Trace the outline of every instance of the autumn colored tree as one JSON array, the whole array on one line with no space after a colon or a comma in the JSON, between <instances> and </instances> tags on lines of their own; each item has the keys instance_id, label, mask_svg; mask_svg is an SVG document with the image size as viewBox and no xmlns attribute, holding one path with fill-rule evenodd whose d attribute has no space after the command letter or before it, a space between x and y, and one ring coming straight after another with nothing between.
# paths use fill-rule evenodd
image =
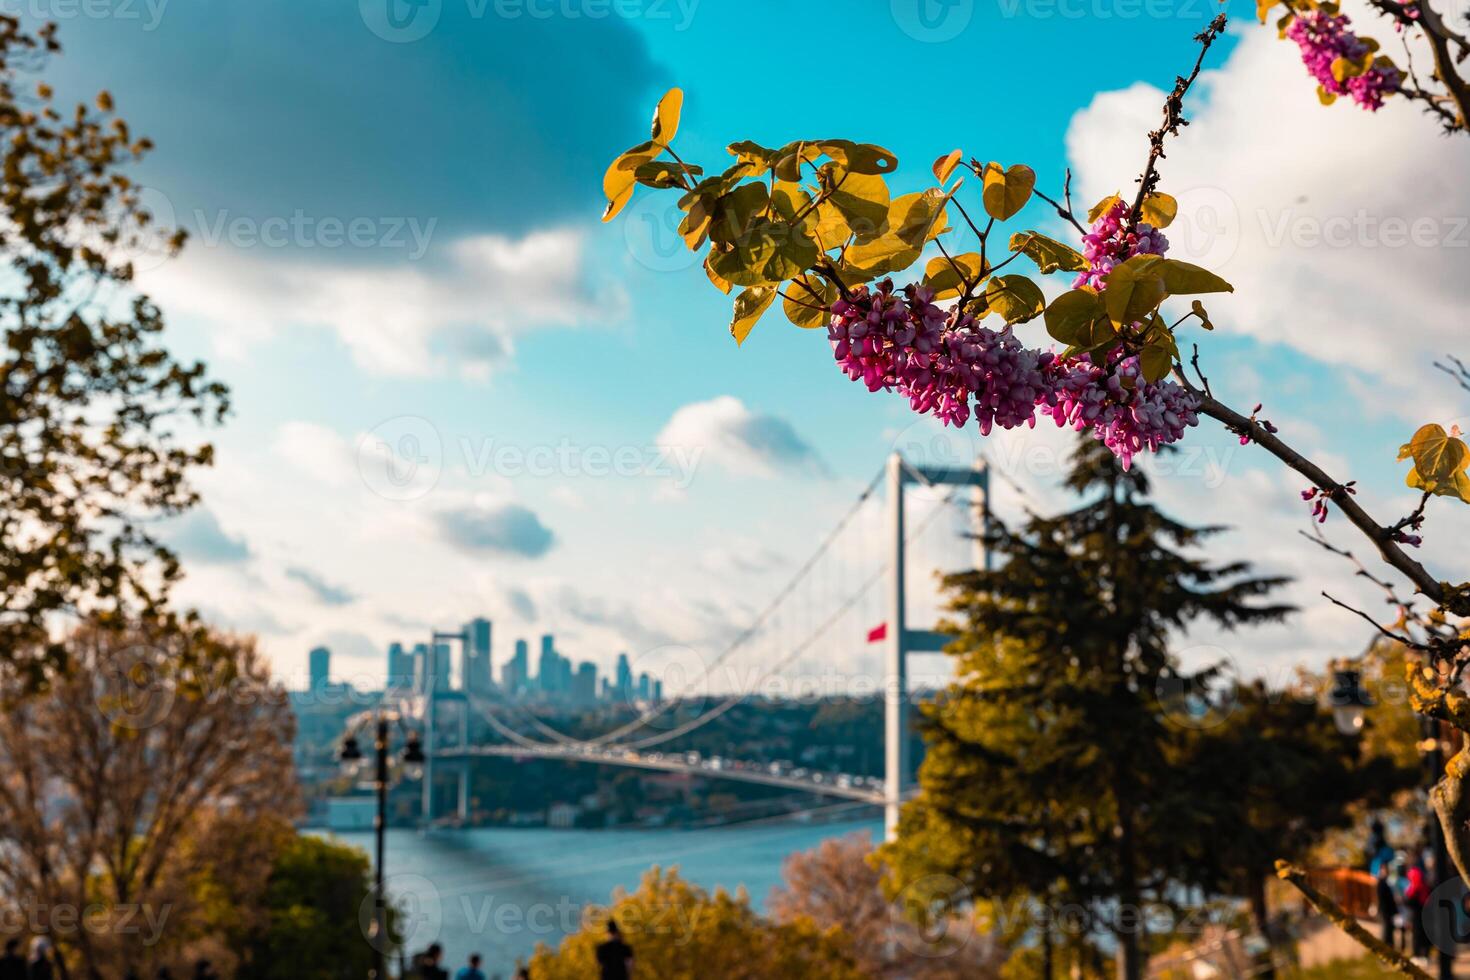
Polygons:
<instances>
[{"instance_id":1,"label":"autumn colored tree","mask_svg":"<svg viewBox=\"0 0 1470 980\"><path fill-rule=\"evenodd\" d=\"M703 980L712 976L734 980L766 980L773 977L822 977L834 980L857 980L864 976L852 958L846 939L836 930L823 930L806 920L778 924L756 914L743 894L732 895L720 889L712 894L682 879L676 870L664 871L656 867L647 871L637 892L618 892L604 914L584 916L583 929L565 939L556 951L541 944L529 964L532 980L579 980L599 974L595 947L606 938L605 925L608 915L618 922L626 942L634 949L635 975L671 980Z\"/></svg>"},{"instance_id":2,"label":"autumn colored tree","mask_svg":"<svg viewBox=\"0 0 1470 980\"><path fill-rule=\"evenodd\" d=\"M296 815L298 794L291 752L294 724L284 693L274 685L253 642L201 627L120 630L88 623L64 640L70 670L43 692L25 698L24 680L15 677L1 694L12 707L0 717L0 898L12 906L36 912L36 930L49 935L70 963L112 975L165 962L216 924L211 902L220 900L218 888L243 894L264 883L280 822ZM50 915L95 908L100 926L83 928ZM152 914L157 929L139 928ZM240 874L257 875L252 886Z\"/></svg>"},{"instance_id":3,"label":"autumn colored tree","mask_svg":"<svg viewBox=\"0 0 1470 980\"><path fill-rule=\"evenodd\" d=\"M212 462L211 447L189 437L194 423L216 423L227 409L225 388L206 376L203 364L177 362L159 342L164 325L160 310L133 287L134 259L148 250L177 250L183 233L156 226L126 168L151 149L113 110L113 98L101 92L94 106L59 107L42 76L46 63L61 51L53 24L29 34L16 16L0 15L0 260L7 283L0 293L0 502L0 663L29 673L35 683L66 649L47 640L47 622L58 615L125 618L159 611L179 573L175 559L150 530L150 522L191 506L197 499L187 480L190 469Z\"/></svg>"},{"instance_id":4,"label":"autumn colored tree","mask_svg":"<svg viewBox=\"0 0 1470 980\"><path fill-rule=\"evenodd\" d=\"M970 914L954 914L922 930L883 892L880 867L874 859L873 844L866 833L857 833L826 840L810 851L793 854L783 863L783 883L772 891L768 904L772 919L783 924L811 923L823 931L840 930L849 942L856 965L865 977L916 980L942 980L997 977L1006 954L994 935L981 931Z\"/></svg>"}]
</instances>

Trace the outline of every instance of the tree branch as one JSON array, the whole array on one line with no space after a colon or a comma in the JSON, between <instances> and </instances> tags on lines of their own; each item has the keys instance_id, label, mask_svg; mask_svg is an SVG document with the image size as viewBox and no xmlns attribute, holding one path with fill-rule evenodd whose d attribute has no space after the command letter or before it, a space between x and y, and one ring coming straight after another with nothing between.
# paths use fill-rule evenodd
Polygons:
<instances>
[{"instance_id":1,"label":"tree branch","mask_svg":"<svg viewBox=\"0 0 1470 980\"><path fill-rule=\"evenodd\" d=\"M1352 938L1370 951L1384 965L1405 975L1420 980L1431 980L1428 974L1401 953L1370 933L1353 917L1349 915L1333 901L1310 884L1303 869L1284 860L1277 860L1276 865L1277 876L1295 886L1310 904Z\"/></svg>"}]
</instances>

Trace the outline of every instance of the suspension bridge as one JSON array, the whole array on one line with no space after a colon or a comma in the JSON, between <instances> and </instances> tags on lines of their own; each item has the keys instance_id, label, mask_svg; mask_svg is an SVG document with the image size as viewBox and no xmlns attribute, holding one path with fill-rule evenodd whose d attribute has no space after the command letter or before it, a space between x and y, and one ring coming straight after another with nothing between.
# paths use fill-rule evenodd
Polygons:
<instances>
[{"instance_id":1,"label":"suspension bridge","mask_svg":"<svg viewBox=\"0 0 1470 980\"><path fill-rule=\"evenodd\" d=\"M891 836L913 779L910 751L910 656L941 651L947 638L930 627L910 627L911 583L923 562L916 555L934 529L949 557L935 560L930 547L925 554L929 571L951 571L988 563L976 525L988 516L989 469L981 458L968 467L921 465L895 452L792 576L721 651L709 657L694 656L695 663L647 664L650 671L663 671L669 695L659 704L640 704L635 718L593 737L571 737L507 697L432 690L419 696L411 712L421 718L424 730L423 820L436 822L437 787L447 776L455 781L458 817L468 817L471 761L477 758L553 759L696 775L758 784L883 806L886 832ZM877 689L884 703L883 778L668 750L662 747L718 719L756 692L769 690L806 665L852 664L854 650L865 651L883 644ZM446 654L448 642L464 642L463 633L434 633L428 648L430 658ZM496 738L483 744L470 743L470 718L481 719ZM666 682L674 672L692 675L676 688ZM431 660L423 674L430 679L442 677Z\"/></svg>"}]
</instances>

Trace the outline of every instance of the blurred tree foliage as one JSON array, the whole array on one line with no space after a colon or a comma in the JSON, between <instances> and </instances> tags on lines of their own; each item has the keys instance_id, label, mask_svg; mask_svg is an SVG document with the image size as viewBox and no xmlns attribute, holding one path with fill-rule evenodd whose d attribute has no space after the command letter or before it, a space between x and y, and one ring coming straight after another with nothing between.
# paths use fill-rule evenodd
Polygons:
<instances>
[{"instance_id":1,"label":"blurred tree foliage","mask_svg":"<svg viewBox=\"0 0 1470 980\"><path fill-rule=\"evenodd\" d=\"M59 107L40 74L60 49L53 23L29 34L15 16L0 16L0 266L4 271L0 297L0 502L0 665L21 670L35 686L66 653L62 643L39 643L55 616L81 612L99 620L158 612L180 572L175 558L148 529L151 521L186 509L197 501L187 473L212 461L212 447L190 436L201 425L219 422L228 408L226 388L206 376L204 364L176 361L160 343L165 321L157 307L133 287L138 259L173 254L183 243L183 232L157 226L127 168L152 147L114 113L113 96L103 91L92 106Z\"/></svg>"}]
</instances>

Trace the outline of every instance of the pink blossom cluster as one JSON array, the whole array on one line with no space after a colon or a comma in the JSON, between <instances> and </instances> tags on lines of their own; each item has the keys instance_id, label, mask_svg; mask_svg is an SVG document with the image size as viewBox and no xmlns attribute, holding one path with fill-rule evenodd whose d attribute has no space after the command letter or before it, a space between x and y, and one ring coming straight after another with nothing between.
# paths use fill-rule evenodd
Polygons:
<instances>
[{"instance_id":1,"label":"pink blossom cluster","mask_svg":"<svg viewBox=\"0 0 1470 980\"><path fill-rule=\"evenodd\" d=\"M896 390L907 396L914 411L934 414L946 424L965 425L973 409L982 432L987 435L997 423L1004 429L1034 423L1036 404L1049 396L1049 371L1056 356L1050 352L1026 349L1007 327L997 332L978 326L972 316L944 312L933 304L933 291L915 284L895 293L891 280L883 280L871 290L863 286L833 305L828 334L838 363L849 377L864 382L870 391Z\"/></svg>"},{"instance_id":2,"label":"pink blossom cluster","mask_svg":"<svg viewBox=\"0 0 1470 980\"><path fill-rule=\"evenodd\" d=\"M1115 265L1134 255L1143 254L1163 255L1170 244L1162 232L1144 221L1130 228L1127 219L1131 210L1127 204L1119 200L1106 210L1093 224L1090 231L1082 237L1083 253L1088 262L1088 267L1079 273L1073 284L1074 289L1086 286L1098 291L1104 289L1107 276Z\"/></svg>"},{"instance_id":3,"label":"pink blossom cluster","mask_svg":"<svg viewBox=\"0 0 1470 980\"><path fill-rule=\"evenodd\" d=\"M863 382L870 391L895 390L906 396L915 412L936 414L945 424L964 425L973 413L982 432L1035 425L1038 412L1078 431L1090 431L1128 467L1135 455L1181 439L1186 428L1197 424L1196 401L1182 386L1168 380L1144 381L1138 357L1116 350L1101 365L1085 354L1064 360L1053 351L1026 348L1008 325L993 331L956 308L947 313L934 304L932 290L914 283L897 291L887 278L871 288L861 285L832 305L828 332L836 360L850 378ZM1162 254L1169 244L1162 234L1144 223L1128 229L1128 207L1119 202L1100 216L1084 239L1090 269L1078 281L1101 290L1113 265L1135 254Z\"/></svg>"},{"instance_id":4,"label":"pink blossom cluster","mask_svg":"<svg viewBox=\"0 0 1470 980\"><path fill-rule=\"evenodd\" d=\"M1319 9L1297 15L1287 30L1287 35L1298 44L1304 64L1323 89L1336 95L1350 95L1358 105L1375 112L1382 105L1385 96L1399 90L1403 78L1398 69L1390 65L1375 64L1362 74L1338 80L1333 74L1332 65L1339 56L1355 63L1365 57L1369 50L1367 44L1349 29L1350 19L1344 14L1333 14Z\"/></svg>"},{"instance_id":5,"label":"pink blossom cluster","mask_svg":"<svg viewBox=\"0 0 1470 980\"><path fill-rule=\"evenodd\" d=\"M1090 430L1129 469L1133 456L1143 451L1156 452L1160 446L1181 439L1186 428L1197 424L1196 402L1181 385L1167 381L1144 382L1138 356L1117 357L1108 368L1095 365L1085 353L1067 361L1055 385L1056 403L1045 410L1060 426L1069 426L1080 432Z\"/></svg>"}]
</instances>

